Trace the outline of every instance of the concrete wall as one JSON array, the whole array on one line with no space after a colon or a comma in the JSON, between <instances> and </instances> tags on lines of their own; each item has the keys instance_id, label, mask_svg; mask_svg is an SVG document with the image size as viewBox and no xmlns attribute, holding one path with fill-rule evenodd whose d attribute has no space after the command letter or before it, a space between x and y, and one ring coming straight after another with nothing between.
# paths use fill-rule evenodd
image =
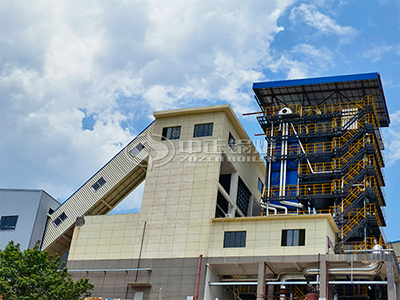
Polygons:
<instances>
[{"instance_id":1,"label":"concrete wall","mask_svg":"<svg viewBox=\"0 0 400 300\"><path fill-rule=\"evenodd\" d=\"M331 215L293 215L289 216L281 215L276 216L241 218L214 219L208 254L211 257L225 257L277 255L308 255L322 253L326 253L327 241L327 235L334 242L337 229L336 225L332 226L334 222ZM281 246L282 229L305 229L305 246ZM242 248L224 248L224 231L246 231L246 247Z\"/></svg>"},{"instance_id":2,"label":"concrete wall","mask_svg":"<svg viewBox=\"0 0 400 300\"><path fill-rule=\"evenodd\" d=\"M112 272L90 272L72 272L73 279L88 278L91 283L95 285L93 296L100 296L104 298L114 298L133 299L136 292L144 292L143 300L167 300L186 299L186 297L195 295L198 264L198 258L175 258L171 259L141 259L139 265L142 268L151 268L153 272L142 271L138 272L138 277L136 271L123 271L124 269L137 268L138 264L138 259L113 260L98 260L68 261L68 267L70 270L77 269L123 269L122 271ZM199 299L203 299L206 268L206 260L203 260L201 266L199 289ZM134 282L151 282L151 287L132 287L127 283Z\"/></svg>"},{"instance_id":3,"label":"concrete wall","mask_svg":"<svg viewBox=\"0 0 400 300\"><path fill-rule=\"evenodd\" d=\"M40 201L37 212L35 222L30 241L29 246L31 249L35 245L37 241L42 240L47 220L48 219L47 214L49 213L49 209L56 210L60 203L44 191L42 191Z\"/></svg>"}]
</instances>

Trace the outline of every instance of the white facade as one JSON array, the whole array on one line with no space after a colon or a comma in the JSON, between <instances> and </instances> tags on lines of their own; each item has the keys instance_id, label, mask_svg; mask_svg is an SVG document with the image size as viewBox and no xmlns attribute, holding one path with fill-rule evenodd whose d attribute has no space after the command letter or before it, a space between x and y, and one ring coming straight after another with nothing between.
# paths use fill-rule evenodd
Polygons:
<instances>
[{"instance_id":1,"label":"white facade","mask_svg":"<svg viewBox=\"0 0 400 300\"><path fill-rule=\"evenodd\" d=\"M43 234L47 220L47 214L50 213L58 207L60 203L43 190L19 189L0 189L0 218L2 226L0 228L0 249L4 249L11 240L20 244L22 250L31 248L35 245L37 241L42 239ZM8 224L7 220L12 220Z\"/></svg>"}]
</instances>

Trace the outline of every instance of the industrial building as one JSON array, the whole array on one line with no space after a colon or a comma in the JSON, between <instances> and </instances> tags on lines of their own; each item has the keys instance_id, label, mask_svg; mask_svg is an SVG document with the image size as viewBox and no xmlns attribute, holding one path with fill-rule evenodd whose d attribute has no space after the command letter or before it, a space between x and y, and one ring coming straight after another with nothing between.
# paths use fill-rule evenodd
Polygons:
<instances>
[{"instance_id":1,"label":"industrial building","mask_svg":"<svg viewBox=\"0 0 400 300\"><path fill-rule=\"evenodd\" d=\"M383 230L385 218L383 138L379 128L389 126L389 117L379 73L257 83L252 86L261 110L246 115L258 118L266 143L266 152L260 155L229 105L222 105L154 112L155 120L83 185L49 217L41 249L60 254L69 250L68 268L75 278L88 277L95 286L94 296L140 300L145 299L316 299L400 299L400 270L394 254L385 242ZM141 212L136 214L106 215L145 179Z\"/></svg>"},{"instance_id":2,"label":"industrial building","mask_svg":"<svg viewBox=\"0 0 400 300\"><path fill-rule=\"evenodd\" d=\"M34 247L37 242L41 240L47 221L47 215L52 213L60 204L59 202L43 190L25 189L6 189L2 188L0 191L0 249L4 249L10 241L14 241L15 243L19 243L22 250Z\"/></svg>"}]
</instances>

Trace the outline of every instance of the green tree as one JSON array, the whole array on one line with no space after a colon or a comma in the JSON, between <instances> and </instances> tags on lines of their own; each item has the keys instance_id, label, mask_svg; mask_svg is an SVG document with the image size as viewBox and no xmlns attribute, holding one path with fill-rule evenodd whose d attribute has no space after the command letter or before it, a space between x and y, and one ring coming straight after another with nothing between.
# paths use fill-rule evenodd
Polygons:
<instances>
[{"instance_id":1,"label":"green tree","mask_svg":"<svg viewBox=\"0 0 400 300\"><path fill-rule=\"evenodd\" d=\"M82 297L90 296L93 285L89 283L88 279L81 279L74 282L66 267L64 262L60 270L60 257L50 257L47 252L39 250L38 243L33 249L29 249L22 252L19 244L15 244L12 240L4 250L0 250L0 300L2 295L4 300L37 300L51 300L55 299L60 300L70 300Z\"/></svg>"}]
</instances>

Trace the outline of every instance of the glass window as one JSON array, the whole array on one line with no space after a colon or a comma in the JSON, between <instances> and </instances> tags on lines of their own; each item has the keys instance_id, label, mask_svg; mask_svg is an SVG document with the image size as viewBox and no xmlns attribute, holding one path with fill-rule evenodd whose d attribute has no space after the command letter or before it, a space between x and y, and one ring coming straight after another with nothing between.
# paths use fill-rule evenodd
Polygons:
<instances>
[{"instance_id":1,"label":"glass window","mask_svg":"<svg viewBox=\"0 0 400 300\"><path fill-rule=\"evenodd\" d=\"M99 180L92 185L92 189L95 191L96 191L107 182L105 180L102 176Z\"/></svg>"},{"instance_id":2,"label":"glass window","mask_svg":"<svg viewBox=\"0 0 400 300\"><path fill-rule=\"evenodd\" d=\"M224 235L224 243L223 247L225 248L242 247L246 247L246 231L234 231L232 232L225 232Z\"/></svg>"},{"instance_id":3,"label":"glass window","mask_svg":"<svg viewBox=\"0 0 400 300\"><path fill-rule=\"evenodd\" d=\"M135 157L139 152L145 148L145 146L141 143L139 143L130 151L129 152L132 157Z\"/></svg>"},{"instance_id":4,"label":"glass window","mask_svg":"<svg viewBox=\"0 0 400 300\"><path fill-rule=\"evenodd\" d=\"M67 216L64 211L62 214L53 221L53 223L57 226L63 222L67 217Z\"/></svg>"},{"instance_id":5,"label":"glass window","mask_svg":"<svg viewBox=\"0 0 400 300\"><path fill-rule=\"evenodd\" d=\"M264 186L262 181L260 180L262 179L258 179L258 189L260 192L261 194L263 191Z\"/></svg>"},{"instance_id":6,"label":"glass window","mask_svg":"<svg viewBox=\"0 0 400 300\"><path fill-rule=\"evenodd\" d=\"M237 199L236 203L241 212L245 215L243 216L247 216L248 212L249 205L250 201L251 194L249 190L245 184L239 176L239 179L237 193Z\"/></svg>"},{"instance_id":7,"label":"glass window","mask_svg":"<svg viewBox=\"0 0 400 300\"><path fill-rule=\"evenodd\" d=\"M198 124L194 126L194 130L193 137L197 137L212 136L213 128L213 123L209 123L207 124Z\"/></svg>"},{"instance_id":8,"label":"glass window","mask_svg":"<svg viewBox=\"0 0 400 300\"><path fill-rule=\"evenodd\" d=\"M229 147L233 150L235 150L235 140L231 133L229 133L228 143Z\"/></svg>"},{"instance_id":9,"label":"glass window","mask_svg":"<svg viewBox=\"0 0 400 300\"><path fill-rule=\"evenodd\" d=\"M16 224L17 222L18 216L2 216L0 222L0 230L11 230L16 228Z\"/></svg>"},{"instance_id":10,"label":"glass window","mask_svg":"<svg viewBox=\"0 0 400 300\"><path fill-rule=\"evenodd\" d=\"M173 140L178 139L180 138L181 126L177 126L175 127L167 127L163 128L162 136L161 140Z\"/></svg>"},{"instance_id":11,"label":"glass window","mask_svg":"<svg viewBox=\"0 0 400 300\"><path fill-rule=\"evenodd\" d=\"M305 246L305 229L298 229L294 230L282 230L282 235L281 246Z\"/></svg>"}]
</instances>

